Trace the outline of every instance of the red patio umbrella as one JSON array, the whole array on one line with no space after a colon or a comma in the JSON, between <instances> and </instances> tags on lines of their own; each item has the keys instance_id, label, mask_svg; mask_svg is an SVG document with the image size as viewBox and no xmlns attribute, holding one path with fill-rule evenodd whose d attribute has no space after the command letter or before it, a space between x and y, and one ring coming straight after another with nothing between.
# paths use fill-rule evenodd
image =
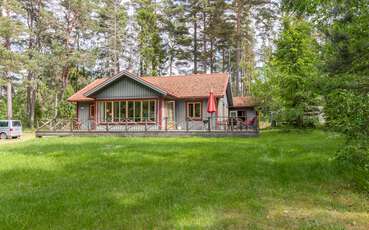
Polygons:
<instances>
[{"instance_id":1,"label":"red patio umbrella","mask_svg":"<svg viewBox=\"0 0 369 230\"><path fill-rule=\"evenodd\" d=\"M215 97L212 90L211 90L209 94L207 108L207 112L211 114L215 112L216 112L216 102Z\"/></svg>"},{"instance_id":2,"label":"red patio umbrella","mask_svg":"<svg viewBox=\"0 0 369 230\"><path fill-rule=\"evenodd\" d=\"M207 108L207 112L210 113L210 117L211 119L214 112L216 112L216 101L215 97L213 93L213 90L211 90L209 94ZM209 121L209 129L211 129L210 127L212 126L211 123L212 123L211 121L212 119Z\"/></svg>"}]
</instances>

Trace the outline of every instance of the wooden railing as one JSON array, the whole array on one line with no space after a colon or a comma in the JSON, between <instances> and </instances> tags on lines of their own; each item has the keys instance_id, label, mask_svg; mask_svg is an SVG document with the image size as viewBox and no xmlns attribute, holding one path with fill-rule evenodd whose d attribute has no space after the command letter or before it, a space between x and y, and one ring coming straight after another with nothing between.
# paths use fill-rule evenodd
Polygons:
<instances>
[{"instance_id":1,"label":"wooden railing","mask_svg":"<svg viewBox=\"0 0 369 230\"><path fill-rule=\"evenodd\" d=\"M68 131L72 132L85 131L116 132L136 132L165 131L167 132L172 131L182 131L186 132L193 131L205 131L203 132L222 131L227 132L258 131L258 122L257 117L247 119L247 117L211 117L201 120L194 120L189 118L179 121L169 121L165 116L161 122L156 122L149 119L144 119L139 122L134 122L134 119L125 119L119 122L102 122L98 123L94 120L87 120L82 122L75 119L53 119L41 120L37 122L37 131Z\"/></svg>"}]
</instances>

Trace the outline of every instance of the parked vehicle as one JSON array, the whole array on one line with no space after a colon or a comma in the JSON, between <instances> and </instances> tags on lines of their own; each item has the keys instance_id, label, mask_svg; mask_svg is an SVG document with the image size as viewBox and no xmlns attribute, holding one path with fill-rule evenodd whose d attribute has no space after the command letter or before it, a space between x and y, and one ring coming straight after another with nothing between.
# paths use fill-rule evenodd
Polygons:
<instances>
[{"instance_id":1,"label":"parked vehicle","mask_svg":"<svg viewBox=\"0 0 369 230\"><path fill-rule=\"evenodd\" d=\"M22 126L20 121L18 120L0 120L0 139L7 139L20 137L22 134Z\"/></svg>"}]
</instances>

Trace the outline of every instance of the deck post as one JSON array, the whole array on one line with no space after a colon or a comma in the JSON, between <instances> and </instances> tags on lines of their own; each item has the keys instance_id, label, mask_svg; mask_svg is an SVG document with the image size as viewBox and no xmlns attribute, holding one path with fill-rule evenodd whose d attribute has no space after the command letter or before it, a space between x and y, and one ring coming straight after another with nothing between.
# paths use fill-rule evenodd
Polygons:
<instances>
[{"instance_id":1,"label":"deck post","mask_svg":"<svg viewBox=\"0 0 369 230\"><path fill-rule=\"evenodd\" d=\"M189 129L189 118L186 118L186 130L188 133Z\"/></svg>"},{"instance_id":2,"label":"deck post","mask_svg":"<svg viewBox=\"0 0 369 230\"><path fill-rule=\"evenodd\" d=\"M147 132L147 118L145 118L145 132Z\"/></svg>"},{"instance_id":3,"label":"deck post","mask_svg":"<svg viewBox=\"0 0 369 230\"><path fill-rule=\"evenodd\" d=\"M231 130L233 133L233 125L234 121L232 117L231 119Z\"/></svg>"},{"instance_id":4,"label":"deck post","mask_svg":"<svg viewBox=\"0 0 369 230\"><path fill-rule=\"evenodd\" d=\"M165 131L168 131L168 117L163 118L165 119Z\"/></svg>"},{"instance_id":5,"label":"deck post","mask_svg":"<svg viewBox=\"0 0 369 230\"><path fill-rule=\"evenodd\" d=\"M125 131L128 132L128 120L126 118L125 123Z\"/></svg>"},{"instance_id":6,"label":"deck post","mask_svg":"<svg viewBox=\"0 0 369 230\"><path fill-rule=\"evenodd\" d=\"M208 117L208 131L211 132L211 117Z\"/></svg>"},{"instance_id":7,"label":"deck post","mask_svg":"<svg viewBox=\"0 0 369 230\"><path fill-rule=\"evenodd\" d=\"M73 132L73 119L71 119L70 122L70 131Z\"/></svg>"},{"instance_id":8,"label":"deck post","mask_svg":"<svg viewBox=\"0 0 369 230\"><path fill-rule=\"evenodd\" d=\"M109 129L109 123L107 121L106 126L106 130L108 133Z\"/></svg>"}]
</instances>

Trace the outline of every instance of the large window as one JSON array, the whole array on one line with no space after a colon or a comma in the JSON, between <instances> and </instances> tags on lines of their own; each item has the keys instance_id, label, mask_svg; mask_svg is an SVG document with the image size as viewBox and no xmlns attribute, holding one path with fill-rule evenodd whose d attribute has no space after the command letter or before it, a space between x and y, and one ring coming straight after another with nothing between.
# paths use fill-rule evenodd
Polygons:
<instances>
[{"instance_id":1,"label":"large window","mask_svg":"<svg viewBox=\"0 0 369 230\"><path fill-rule=\"evenodd\" d=\"M105 115L106 121L107 121L111 122L112 120L113 115L112 106L112 102L105 102Z\"/></svg>"},{"instance_id":2,"label":"large window","mask_svg":"<svg viewBox=\"0 0 369 230\"><path fill-rule=\"evenodd\" d=\"M136 122L140 122L142 117L141 110L142 112L141 107L141 103L143 102L139 101L135 101L134 104L134 121ZM144 120L143 118L142 120Z\"/></svg>"},{"instance_id":3,"label":"large window","mask_svg":"<svg viewBox=\"0 0 369 230\"><path fill-rule=\"evenodd\" d=\"M156 101L151 101L147 102L149 103L148 107L149 109L148 113L149 115L148 117L149 121L156 121Z\"/></svg>"},{"instance_id":4,"label":"large window","mask_svg":"<svg viewBox=\"0 0 369 230\"><path fill-rule=\"evenodd\" d=\"M98 105L99 122L112 122L116 123L133 122L156 122L156 100L127 100L125 101L113 101L99 102Z\"/></svg>"},{"instance_id":5,"label":"large window","mask_svg":"<svg viewBox=\"0 0 369 230\"><path fill-rule=\"evenodd\" d=\"M126 102L128 103L128 115L127 117L128 121L134 121L134 103L135 102L131 101Z\"/></svg>"},{"instance_id":6,"label":"large window","mask_svg":"<svg viewBox=\"0 0 369 230\"><path fill-rule=\"evenodd\" d=\"M120 103L119 101L115 101L114 103L113 101L113 121L115 122L119 122L120 120L119 114L120 110Z\"/></svg>"},{"instance_id":7,"label":"large window","mask_svg":"<svg viewBox=\"0 0 369 230\"><path fill-rule=\"evenodd\" d=\"M187 105L187 117L191 119L200 119L202 118L202 114L201 110L202 105L201 102L188 102Z\"/></svg>"},{"instance_id":8,"label":"large window","mask_svg":"<svg viewBox=\"0 0 369 230\"><path fill-rule=\"evenodd\" d=\"M124 121L124 123L127 119L127 102L125 101L121 101L120 104L120 121Z\"/></svg>"}]
</instances>

